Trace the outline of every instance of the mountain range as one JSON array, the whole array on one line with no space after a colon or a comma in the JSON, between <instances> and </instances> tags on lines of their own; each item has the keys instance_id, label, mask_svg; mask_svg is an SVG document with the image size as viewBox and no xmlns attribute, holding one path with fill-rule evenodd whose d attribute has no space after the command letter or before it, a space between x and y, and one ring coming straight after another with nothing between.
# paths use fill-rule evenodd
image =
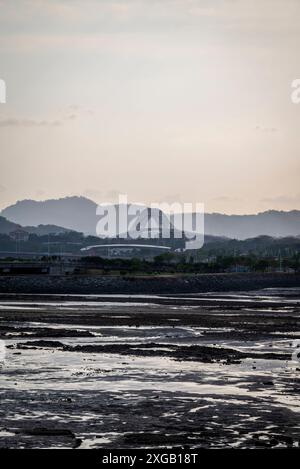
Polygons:
<instances>
[{"instance_id":1,"label":"mountain range","mask_svg":"<svg viewBox=\"0 0 300 469\"><path fill-rule=\"evenodd\" d=\"M34 230L47 232L59 232L72 230L95 236L97 223L100 218L96 215L97 203L85 197L74 196L58 199L52 199L44 201L25 200L19 201L1 211L0 215L6 218L7 228L3 228L5 224L0 218L0 232L4 229L10 230L10 222L23 226L26 231L34 232ZM265 235L275 237L300 236L300 210L295 210L286 212L271 210L253 215L228 215L216 213L205 214L205 235L219 236L243 240L249 238Z\"/></svg>"},{"instance_id":2,"label":"mountain range","mask_svg":"<svg viewBox=\"0 0 300 469\"><path fill-rule=\"evenodd\" d=\"M53 225L43 225L41 224L37 226L22 226L19 224L12 222L1 216L0 217L0 234L9 234L17 230L22 230L27 232L31 234L35 234L39 236L42 236L54 233L59 234L66 233L72 231L72 230L64 228L59 226Z\"/></svg>"}]
</instances>

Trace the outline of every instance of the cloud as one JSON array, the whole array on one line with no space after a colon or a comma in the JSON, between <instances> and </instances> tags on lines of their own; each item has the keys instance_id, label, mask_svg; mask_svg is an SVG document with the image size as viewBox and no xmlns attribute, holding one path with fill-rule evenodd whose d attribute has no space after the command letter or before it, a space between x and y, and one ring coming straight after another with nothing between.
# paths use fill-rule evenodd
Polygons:
<instances>
[{"instance_id":1,"label":"cloud","mask_svg":"<svg viewBox=\"0 0 300 469\"><path fill-rule=\"evenodd\" d=\"M158 33L185 31L215 31L214 38L220 37L220 30L226 33L239 32L246 33L247 39L252 44L254 40L259 41L270 33L274 33L274 39L278 39L278 33L284 33L298 38L299 1L293 0L260 0L258 7L255 2L240 0L167 0L125 0L77 0L72 2L64 0L18 0L18 8L14 5L15 1L0 1L1 14L0 21L0 41L4 40L13 45L15 40L18 47L30 47L44 49L47 44L55 47L64 43L68 47L76 47L74 40L80 44L85 37L100 38L106 34L150 33L151 36Z\"/></svg>"},{"instance_id":2,"label":"cloud","mask_svg":"<svg viewBox=\"0 0 300 469\"><path fill-rule=\"evenodd\" d=\"M82 105L70 105L69 108L69 110L83 114L93 114L94 112L93 110L89 108Z\"/></svg>"},{"instance_id":3,"label":"cloud","mask_svg":"<svg viewBox=\"0 0 300 469\"><path fill-rule=\"evenodd\" d=\"M100 190L92 188L87 188L83 193L84 196L97 202L101 200L103 196L103 192Z\"/></svg>"},{"instance_id":4,"label":"cloud","mask_svg":"<svg viewBox=\"0 0 300 469\"><path fill-rule=\"evenodd\" d=\"M90 116L94 114L94 111L91 109L87 107L81 105L73 104L74 105L69 105L67 108L67 116L64 118L67 120L73 120L77 118L86 116L86 115Z\"/></svg>"},{"instance_id":5,"label":"cloud","mask_svg":"<svg viewBox=\"0 0 300 469\"><path fill-rule=\"evenodd\" d=\"M278 132L278 129L274 127L266 127L256 126L255 129L256 131L268 133L273 133Z\"/></svg>"},{"instance_id":6,"label":"cloud","mask_svg":"<svg viewBox=\"0 0 300 469\"><path fill-rule=\"evenodd\" d=\"M57 120L42 120L26 119L11 118L7 119L4 119L0 120L0 127L56 127L62 125L61 121Z\"/></svg>"},{"instance_id":7,"label":"cloud","mask_svg":"<svg viewBox=\"0 0 300 469\"><path fill-rule=\"evenodd\" d=\"M107 190L101 190L93 188L86 188L83 195L97 202L112 202L110 203L117 202L119 199L119 195L121 195L125 193L123 192L118 190L114 190L114 189L106 191Z\"/></svg>"},{"instance_id":8,"label":"cloud","mask_svg":"<svg viewBox=\"0 0 300 469\"><path fill-rule=\"evenodd\" d=\"M159 197L151 201L151 202L156 204L165 203L171 204L176 203L182 203L182 197L179 193L175 193L173 194L166 194L162 197ZM187 200L185 202L187 203L191 201Z\"/></svg>"},{"instance_id":9,"label":"cloud","mask_svg":"<svg viewBox=\"0 0 300 469\"><path fill-rule=\"evenodd\" d=\"M239 200L241 199L236 197L222 196L217 196L219 197L215 197L211 200L218 202L231 202L235 201L234 202Z\"/></svg>"},{"instance_id":10,"label":"cloud","mask_svg":"<svg viewBox=\"0 0 300 469\"><path fill-rule=\"evenodd\" d=\"M36 190L36 196L39 197L43 196L45 195L45 191L41 189L37 189L39 190Z\"/></svg>"},{"instance_id":11,"label":"cloud","mask_svg":"<svg viewBox=\"0 0 300 469\"><path fill-rule=\"evenodd\" d=\"M269 208L279 208L293 210L291 209L296 209L300 207L300 193L299 193L295 195L283 195L272 197L267 197L262 199L261 202Z\"/></svg>"},{"instance_id":12,"label":"cloud","mask_svg":"<svg viewBox=\"0 0 300 469\"><path fill-rule=\"evenodd\" d=\"M10 118L0 119L0 127L28 127L26 128L35 127L56 127L63 126L64 122L73 121L80 116L79 106L76 110L74 106L73 112L70 112L65 116L54 119L42 119L20 118ZM71 106L68 111L72 111ZM90 114L89 110L85 112Z\"/></svg>"},{"instance_id":13,"label":"cloud","mask_svg":"<svg viewBox=\"0 0 300 469\"><path fill-rule=\"evenodd\" d=\"M113 189L108 191L107 191L104 196L106 200L111 200L113 202L117 201L119 197L119 195L123 194L123 192L118 190Z\"/></svg>"}]
</instances>

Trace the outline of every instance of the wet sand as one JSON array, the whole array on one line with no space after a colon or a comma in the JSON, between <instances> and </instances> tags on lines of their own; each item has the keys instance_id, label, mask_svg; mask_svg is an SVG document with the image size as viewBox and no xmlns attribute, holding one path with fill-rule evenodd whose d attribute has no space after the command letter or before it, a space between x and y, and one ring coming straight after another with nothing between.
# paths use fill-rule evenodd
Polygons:
<instances>
[{"instance_id":1,"label":"wet sand","mask_svg":"<svg viewBox=\"0 0 300 469\"><path fill-rule=\"evenodd\" d=\"M0 365L0 448L129 448L133 447L248 448L298 448L300 444L300 364L294 352L300 341L300 289L266 289L254 292L171 295L51 295L1 294L0 299L0 338L5 342L6 356Z\"/></svg>"}]
</instances>

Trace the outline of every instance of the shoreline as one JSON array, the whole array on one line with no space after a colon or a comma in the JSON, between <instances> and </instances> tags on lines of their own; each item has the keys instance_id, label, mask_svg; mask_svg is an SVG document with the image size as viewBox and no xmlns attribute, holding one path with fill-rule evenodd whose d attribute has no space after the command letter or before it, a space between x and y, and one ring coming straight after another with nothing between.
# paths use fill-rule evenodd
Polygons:
<instances>
[{"instance_id":1,"label":"shoreline","mask_svg":"<svg viewBox=\"0 0 300 469\"><path fill-rule=\"evenodd\" d=\"M300 287L300 273L227 273L223 274L204 274L192 275L160 276L156 275L148 276L79 276L0 276L0 293L66 294L174 294L240 291L248 291L269 288L295 288Z\"/></svg>"}]
</instances>

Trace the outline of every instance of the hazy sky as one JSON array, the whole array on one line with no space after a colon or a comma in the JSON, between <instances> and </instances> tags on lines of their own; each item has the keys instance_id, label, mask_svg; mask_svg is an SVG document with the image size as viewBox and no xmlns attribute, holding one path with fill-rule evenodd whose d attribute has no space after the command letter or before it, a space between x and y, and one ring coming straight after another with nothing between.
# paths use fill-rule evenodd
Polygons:
<instances>
[{"instance_id":1,"label":"hazy sky","mask_svg":"<svg viewBox=\"0 0 300 469\"><path fill-rule=\"evenodd\" d=\"M227 213L253 213L270 208L287 210L300 207L300 106L291 103L291 81L300 77L300 0L0 0L0 77L7 82L7 104L0 104L0 209L23 198L45 199L73 195L84 195L98 201L114 201L118 192L127 193L131 200L148 203L161 201L204 202L207 211L219 211Z\"/></svg>"}]
</instances>

